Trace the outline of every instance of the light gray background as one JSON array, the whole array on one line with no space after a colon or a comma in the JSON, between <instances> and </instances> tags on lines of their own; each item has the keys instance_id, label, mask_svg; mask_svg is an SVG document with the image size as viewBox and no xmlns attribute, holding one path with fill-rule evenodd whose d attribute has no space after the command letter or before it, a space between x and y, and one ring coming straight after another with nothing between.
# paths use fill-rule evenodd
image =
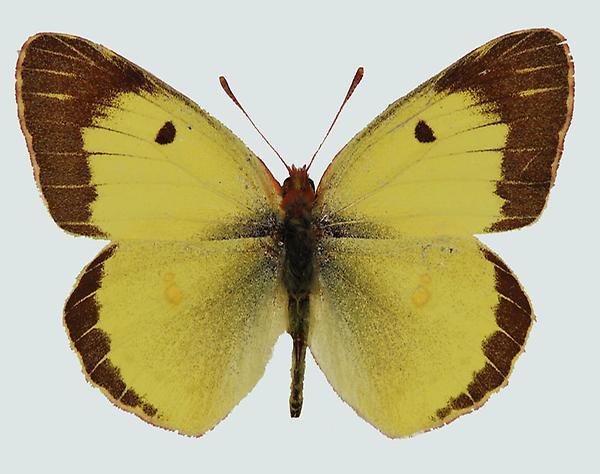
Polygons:
<instances>
[{"instance_id":1,"label":"light gray background","mask_svg":"<svg viewBox=\"0 0 600 474\"><path fill-rule=\"evenodd\" d=\"M591 11L592 2L511 1L481 2L345 2L341 3L227 2L127 2L123 1L55 2L11 2L3 4L0 33L2 156L0 160L0 198L2 225L0 356L1 365L0 472L169 472L173 469L194 472L462 472L598 472L598 372L600 321L597 301L598 287L598 89L599 85L597 11ZM19 48L29 35L42 31L69 32L103 44L158 75L225 123L264 159L279 180L284 178L283 168L218 86L217 75L225 73L241 101L280 152L292 163L303 164L313 152L339 104L357 65L366 67L364 79L312 170L316 179L338 149L390 103L477 46L497 36L520 28L553 27L567 36L576 63L575 113L555 186L543 217L533 228L484 238L516 272L531 298L538 320L508 386L478 411L445 427L410 439L388 440L354 413L337 397L309 356L305 387L305 407L299 421L288 417L290 340L281 337L262 381L223 423L200 439L187 438L148 425L113 406L83 379L77 357L71 352L61 321L62 307L77 274L104 244L95 240L67 236L51 221L35 186L25 144L18 127L14 97L14 68Z\"/></svg>"}]
</instances>

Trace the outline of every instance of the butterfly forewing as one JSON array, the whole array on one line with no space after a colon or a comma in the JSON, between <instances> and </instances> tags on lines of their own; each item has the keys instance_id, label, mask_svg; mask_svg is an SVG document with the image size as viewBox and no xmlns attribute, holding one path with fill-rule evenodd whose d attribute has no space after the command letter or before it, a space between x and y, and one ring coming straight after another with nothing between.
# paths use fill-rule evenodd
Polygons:
<instances>
[{"instance_id":1,"label":"butterfly forewing","mask_svg":"<svg viewBox=\"0 0 600 474\"><path fill-rule=\"evenodd\" d=\"M21 123L29 146L37 180L52 216L63 229L77 234L114 239L194 240L208 238L266 235L278 206L279 186L258 158L231 132L188 99L142 69L106 48L80 38L61 34L39 34L28 40L21 52L17 68L17 98Z\"/></svg>"},{"instance_id":2,"label":"butterfly forewing","mask_svg":"<svg viewBox=\"0 0 600 474\"><path fill-rule=\"evenodd\" d=\"M539 217L553 183L573 108L573 66L568 47L560 34L550 30L525 30L498 38L467 55L404 98L394 103L351 141L336 157L326 172L319 186L317 207L326 226L336 235L374 236L391 237L403 235L459 235L507 230L529 224Z\"/></svg>"}]
</instances>

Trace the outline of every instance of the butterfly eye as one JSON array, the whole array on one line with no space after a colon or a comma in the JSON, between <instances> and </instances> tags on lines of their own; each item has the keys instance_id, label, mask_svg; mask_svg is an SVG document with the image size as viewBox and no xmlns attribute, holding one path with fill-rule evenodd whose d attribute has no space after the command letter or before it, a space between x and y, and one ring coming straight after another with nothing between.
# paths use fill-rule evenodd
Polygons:
<instances>
[{"instance_id":1,"label":"butterfly eye","mask_svg":"<svg viewBox=\"0 0 600 474\"><path fill-rule=\"evenodd\" d=\"M313 180L309 178L308 181L313 192L315 191L315 185Z\"/></svg>"}]
</instances>

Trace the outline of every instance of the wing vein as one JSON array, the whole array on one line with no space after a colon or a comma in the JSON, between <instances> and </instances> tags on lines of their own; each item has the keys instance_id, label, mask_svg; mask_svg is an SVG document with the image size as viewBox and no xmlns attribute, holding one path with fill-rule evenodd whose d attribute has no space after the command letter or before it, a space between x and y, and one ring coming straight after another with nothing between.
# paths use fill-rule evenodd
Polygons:
<instances>
[{"instance_id":1,"label":"wing vein","mask_svg":"<svg viewBox=\"0 0 600 474\"><path fill-rule=\"evenodd\" d=\"M228 200L234 204L239 208L252 212L253 210L251 207L230 195L216 189L208 183L200 179L197 175L193 173L187 168L178 163L174 160L169 158L167 154L161 150L157 150L153 143L143 138L133 134L119 130L103 126L95 125L89 128L94 128L101 129L131 137L144 143L149 144L163 156L163 160L152 158L143 158L158 162L162 162L165 164L170 165L178 169L198 183L198 187L209 191L216 195ZM101 152L99 154L110 154ZM137 156L132 155L132 159Z\"/></svg>"},{"instance_id":2,"label":"wing vein","mask_svg":"<svg viewBox=\"0 0 600 474\"><path fill-rule=\"evenodd\" d=\"M533 35L533 32L530 32L523 37L498 56L499 59L501 59L508 54L514 50L520 45L527 40Z\"/></svg>"},{"instance_id":3,"label":"wing vein","mask_svg":"<svg viewBox=\"0 0 600 474\"><path fill-rule=\"evenodd\" d=\"M67 42L62 39L58 36L54 36L52 37L68 48L72 50L86 61L87 63L92 65L100 70L110 74L111 73L107 69L102 67L86 55L82 53L79 49L71 45Z\"/></svg>"}]
</instances>

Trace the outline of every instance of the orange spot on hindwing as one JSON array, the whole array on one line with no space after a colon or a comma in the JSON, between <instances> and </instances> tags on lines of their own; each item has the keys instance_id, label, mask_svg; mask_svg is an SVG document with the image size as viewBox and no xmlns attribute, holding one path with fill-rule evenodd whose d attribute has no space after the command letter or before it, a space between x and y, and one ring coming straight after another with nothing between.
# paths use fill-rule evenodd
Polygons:
<instances>
[{"instance_id":1,"label":"orange spot on hindwing","mask_svg":"<svg viewBox=\"0 0 600 474\"><path fill-rule=\"evenodd\" d=\"M430 291L428 287L431 283L431 276L427 274L424 274L419 277L419 284L413 292L411 298L412 303L415 307L419 308L427 304L430 298Z\"/></svg>"},{"instance_id":2,"label":"orange spot on hindwing","mask_svg":"<svg viewBox=\"0 0 600 474\"><path fill-rule=\"evenodd\" d=\"M166 273L164 278L165 284L165 296L169 304L176 306L180 304L183 298L183 293L176 283L174 273L169 272Z\"/></svg>"}]
</instances>

